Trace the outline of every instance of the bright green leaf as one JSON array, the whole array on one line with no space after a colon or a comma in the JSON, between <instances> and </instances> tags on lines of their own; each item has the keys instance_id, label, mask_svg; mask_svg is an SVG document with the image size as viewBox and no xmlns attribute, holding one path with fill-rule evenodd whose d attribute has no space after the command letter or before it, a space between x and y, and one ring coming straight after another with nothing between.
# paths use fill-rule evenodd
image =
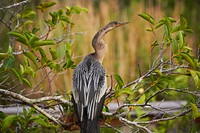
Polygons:
<instances>
[{"instance_id":1,"label":"bright green leaf","mask_svg":"<svg viewBox=\"0 0 200 133\"><path fill-rule=\"evenodd\" d=\"M160 76L162 76L163 75L161 71L157 69L154 71Z\"/></svg>"},{"instance_id":2,"label":"bright green leaf","mask_svg":"<svg viewBox=\"0 0 200 133\"><path fill-rule=\"evenodd\" d=\"M25 36L22 34L16 31L12 31L7 34L14 36L15 38L16 36L16 40L26 45L28 45L28 41L26 37L27 36Z\"/></svg>"},{"instance_id":3,"label":"bright green leaf","mask_svg":"<svg viewBox=\"0 0 200 133\"><path fill-rule=\"evenodd\" d=\"M133 94L133 92L131 88L124 88L120 90L120 93L123 94L129 94L129 95Z\"/></svg>"},{"instance_id":4,"label":"bright green leaf","mask_svg":"<svg viewBox=\"0 0 200 133\"><path fill-rule=\"evenodd\" d=\"M25 82L23 83L25 83L31 88L32 88L32 84L28 79L24 78L21 79Z\"/></svg>"},{"instance_id":5,"label":"bright green leaf","mask_svg":"<svg viewBox=\"0 0 200 133\"><path fill-rule=\"evenodd\" d=\"M178 43L176 39L172 38L172 44L173 54L177 54L178 52Z\"/></svg>"},{"instance_id":6,"label":"bright green leaf","mask_svg":"<svg viewBox=\"0 0 200 133\"><path fill-rule=\"evenodd\" d=\"M1 61L6 58L10 56L9 55L8 53L0 53L0 61Z\"/></svg>"},{"instance_id":7,"label":"bright green leaf","mask_svg":"<svg viewBox=\"0 0 200 133\"><path fill-rule=\"evenodd\" d=\"M36 41L32 46L33 48L41 46L50 45L55 45L55 42L51 40L38 40L40 41Z\"/></svg>"},{"instance_id":8,"label":"bright green leaf","mask_svg":"<svg viewBox=\"0 0 200 133\"><path fill-rule=\"evenodd\" d=\"M70 19L68 17L64 16L60 16L60 20L64 21L68 23L70 23Z\"/></svg>"},{"instance_id":9,"label":"bright green leaf","mask_svg":"<svg viewBox=\"0 0 200 133\"><path fill-rule=\"evenodd\" d=\"M193 79L195 83L195 86L198 86L199 82L199 78L197 74L194 70L189 70L191 75L192 75Z\"/></svg>"},{"instance_id":10,"label":"bright green leaf","mask_svg":"<svg viewBox=\"0 0 200 133\"><path fill-rule=\"evenodd\" d=\"M178 32L179 40L179 46L181 50L184 46L184 39L183 32L179 31L181 32Z\"/></svg>"},{"instance_id":11,"label":"bright green leaf","mask_svg":"<svg viewBox=\"0 0 200 133\"><path fill-rule=\"evenodd\" d=\"M39 119L34 119L33 121L42 126L47 127L48 127L48 125L44 120L39 117L37 118Z\"/></svg>"},{"instance_id":12,"label":"bright green leaf","mask_svg":"<svg viewBox=\"0 0 200 133\"><path fill-rule=\"evenodd\" d=\"M29 41L29 45L32 46L35 42L39 40L40 39L33 34Z\"/></svg>"},{"instance_id":13,"label":"bright green leaf","mask_svg":"<svg viewBox=\"0 0 200 133\"><path fill-rule=\"evenodd\" d=\"M199 117L200 117L200 112L198 110L197 106L195 104L191 103L190 103L192 110L193 118L195 119Z\"/></svg>"},{"instance_id":14,"label":"bright green leaf","mask_svg":"<svg viewBox=\"0 0 200 133\"><path fill-rule=\"evenodd\" d=\"M123 80L122 80L121 76L115 73L114 76L120 88L122 88L124 84Z\"/></svg>"},{"instance_id":15,"label":"bright green leaf","mask_svg":"<svg viewBox=\"0 0 200 133\"><path fill-rule=\"evenodd\" d=\"M152 28L146 28L146 31L152 32L153 31Z\"/></svg>"},{"instance_id":16,"label":"bright green leaf","mask_svg":"<svg viewBox=\"0 0 200 133\"><path fill-rule=\"evenodd\" d=\"M151 45L151 46L155 46L159 45L157 40L155 40Z\"/></svg>"},{"instance_id":17,"label":"bright green leaf","mask_svg":"<svg viewBox=\"0 0 200 133\"><path fill-rule=\"evenodd\" d=\"M41 48L39 48L39 53L40 51L41 57L43 62L47 63L49 60L46 55L45 51Z\"/></svg>"},{"instance_id":18,"label":"bright green leaf","mask_svg":"<svg viewBox=\"0 0 200 133\"><path fill-rule=\"evenodd\" d=\"M24 69L23 65L20 64L20 73L23 74L24 73Z\"/></svg>"},{"instance_id":19,"label":"bright green leaf","mask_svg":"<svg viewBox=\"0 0 200 133\"><path fill-rule=\"evenodd\" d=\"M56 60L58 56L57 51L55 49L49 48L49 50L51 54L53 60Z\"/></svg>"},{"instance_id":20,"label":"bright green leaf","mask_svg":"<svg viewBox=\"0 0 200 133\"><path fill-rule=\"evenodd\" d=\"M181 23L180 28L183 30L187 29L187 21L185 17L181 14L180 17L180 25Z\"/></svg>"},{"instance_id":21,"label":"bright green leaf","mask_svg":"<svg viewBox=\"0 0 200 133\"><path fill-rule=\"evenodd\" d=\"M24 55L30 59L35 65L37 68L37 58L32 52L26 51L28 52L24 52Z\"/></svg>"},{"instance_id":22,"label":"bright green leaf","mask_svg":"<svg viewBox=\"0 0 200 133\"><path fill-rule=\"evenodd\" d=\"M138 14L138 15L149 22L153 25L155 24L155 19L154 21L153 17L146 13L140 13L142 14Z\"/></svg>"},{"instance_id":23,"label":"bright green leaf","mask_svg":"<svg viewBox=\"0 0 200 133\"><path fill-rule=\"evenodd\" d=\"M15 68L11 68L11 69L20 82L22 84L23 84L22 75L19 70Z\"/></svg>"},{"instance_id":24,"label":"bright green leaf","mask_svg":"<svg viewBox=\"0 0 200 133\"><path fill-rule=\"evenodd\" d=\"M30 67L26 67L24 71L24 74L31 75L29 76L35 77L35 75L36 75L34 70L32 70L34 69Z\"/></svg>"},{"instance_id":25,"label":"bright green leaf","mask_svg":"<svg viewBox=\"0 0 200 133\"><path fill-rule=\"evenodd\" d=\"M146 98L145 94L143 94L136 103L137 104L143 104L144 103Z\"/></svg>"},{"instance_id":26,"label":"bright green leaf","mask_svg":"<svg viewBox=\"0 0 200 133\"><path fill-rule=\"evenodd\" d=\"M171 33L174 33L180 30L180 25L178 24L174 26L173 26L171 30Z\"/></svg>"},{"instance_id":27,"label":"bright green leaf","mask_svg":"<svg viewBox=\"0 0 200 133\"><path fill-rule=\"evenodd\" d=\"M156 29L163 25L164 25L165 22L162 20L161 20L157 23L156 23L155 27Z\"/></svg>"},{"instance_id":28,"label":"bright green leaf","mask_svg":"<svg viewBox=\"0 0 200 133\"><path fill-rule=\"evenodd\" d=\"M18 119L16 118L19 116L15 115L10 115L8 116L3 120L2 125L3 130L4 129L9 128L14 121Z\"/></svg>"},{"instance_id":29,"label":"bright green leaf","mask_svg":"<svg viewBox=\"0 0 200 133\"><path fill-rule=\"evenodd\" d=\"M192 68L196 68L195 64L192 57L187 53L183 52L180 53L180 54L182 57L184 59L190 64Z\"/></svg>"},{"instance_id":30,"label":"bright green leaf","mask_svg":"<svg viewBox=\"0 0 200 133\"><path fill-rule=\"evenodd\" d=\"M56 2L45 2L43 3L42 4L43 9L44 8L48 8L56 4Z\"/></svg>"},{"instance_id":31,"label":"bright green leaf","mask_svg":"<svg viewBox=\"0 0 200 133\"><path fill-rule=\"evenodd\" d=\"M24 14L23 12L22 18L28 18L34 15L36 15L36 13L32 10L27 10Z\"/></svg>"}]
</instances>

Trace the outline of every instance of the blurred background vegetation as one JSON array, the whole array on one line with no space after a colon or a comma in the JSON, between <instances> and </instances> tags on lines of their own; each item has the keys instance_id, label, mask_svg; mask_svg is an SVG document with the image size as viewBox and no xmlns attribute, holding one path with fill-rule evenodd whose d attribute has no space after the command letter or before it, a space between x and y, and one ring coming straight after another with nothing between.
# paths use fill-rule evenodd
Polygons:
<instances>
[{"instance_id":1,"label":"blurred background vegetation","mask_svg":"<svg viewBox=\"0 0 200 133\"><path fill-rule=\"evenodd\" d=\"M108 50L103 63L107 71L107 74L110 75L114 73L119 73L126 83L134 79L133 78L138 76L138 69L140 68L141 73L143 73L148 69L150 60L149 54L153 57L154 53L151 53L151 45L155 39L153 35L145 31L145 28L149 27L150 25L141 19L138 15L140 13L145 12L153 16L157 20L165 16L170 16L178 20L180 14L184 15L188 21L189 24L194 32L194 34L188 36L188 43L193 49L193 53L196 57L199 55L198 51L199 47L200 29L200 16L198 12L200 4L200 0L178 0L180 1L168 0L163 1L161 0L102 0L93 0L89 1L85 0L57 0L57 5L52 7L47 10L53 11L66 6L78 6L88 8L88 13L82 13L81 15L73 16L72 20L76 23L73 29L72 29L74 33L81 33L70 37L70 39L74 40L72 47L72 52L75 58L76 56L76 64L87 54L94 51L91 46L91 41L94 35L98 30L109 22L113 20L126 21L130 21L131 23L108 34L105 39L108 45ZM72 71L68 71L58 75L53 88L61 90L71 90L71 83ZM7 33L8 29L0 22L1 31L0 29L1 43L0 52L4 52L7 50L8 40L9 42ZM34 25L36 25L42 29L46 29L40 18L45 18L45 15L41 14L38 18L34 18L38 20ZM36 6L43 2L45 2L48 0L43 0L39 1L31 1L31 4L29 6L39 13L42 13L38 10L36 10ZM11 0L9 1L1 1L0 6L2 7L10 4ZM58 36L63 34L57 30L54 35ZM62 47L58 49L58 53L62 51Z\"/></svg>"}]
</instances>

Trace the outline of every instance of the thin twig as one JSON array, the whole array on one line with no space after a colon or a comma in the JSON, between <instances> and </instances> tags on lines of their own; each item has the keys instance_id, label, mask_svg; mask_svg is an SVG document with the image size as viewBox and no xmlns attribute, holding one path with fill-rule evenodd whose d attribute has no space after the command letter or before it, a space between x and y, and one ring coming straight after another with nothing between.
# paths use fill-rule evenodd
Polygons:
<instances>
[{"instance_id":1,"label":"thin twig","mask_svg":"<svg viewBox=\"0 0 200 133\"><path fill-rule=\"evenodd\" d=\"M147 128L144 126L139 125L138 122L136 122L130 121L122 117L119 117L119 120L127 124L133 125L139 128L140 129L141 129L146 132L148 133L152 133L152 131L151 131Z\"/></svg>"},{"instance_id":2,"label":"thin twig","mask_svg":"<svg viewBox=\"0 0 200 133\"><path fill-rule=\"evenodd\" d=\"M11 8L25 4L31 1L29 0L24 0L24 1L16 3L15 3L12 5L11 5L4 7L0 8L0 11L4 9L8 9Z\"/></svg>"}]
</instances>

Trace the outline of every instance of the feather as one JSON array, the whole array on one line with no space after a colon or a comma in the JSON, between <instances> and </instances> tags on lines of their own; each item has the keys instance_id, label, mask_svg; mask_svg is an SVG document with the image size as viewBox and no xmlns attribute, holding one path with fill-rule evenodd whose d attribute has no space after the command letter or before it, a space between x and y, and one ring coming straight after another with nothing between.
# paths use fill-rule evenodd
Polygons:
<instances>
[{"instance_id":1,"label":"feather","mask_svg":"<svg viewBox=\"0 0 200 133\"><path fill-rule=\"evenodd\" d=\"M86 56L84 60L78 65L74 71L73 78L73 88L72 92L76 105L76 106L80 106L81 104L81 107L77 107L78 116L82 122L83 119L83 114L84 116L83 110L86 109L88 120L92 120L99 114L97 114L99 103L101 99L105 94L106 90L106 72L101 63L97 60L96 60L90 55L91 56Z\"/></svg>"}]
</instances>

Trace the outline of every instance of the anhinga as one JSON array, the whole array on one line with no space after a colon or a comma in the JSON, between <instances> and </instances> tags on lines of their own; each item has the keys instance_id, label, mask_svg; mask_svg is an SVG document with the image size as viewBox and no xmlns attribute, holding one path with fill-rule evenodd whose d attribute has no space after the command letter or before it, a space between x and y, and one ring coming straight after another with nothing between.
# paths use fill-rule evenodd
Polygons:
<instances>
[{"instance_id":1,"label":"anhinga","mask_svg":"<svg viewBox=\"0 0 200 133\"><path fill-rule=\"evenodd\" d=\"M106 78L106 71L102 65L102 63L107 47L107 45L103 40L104 35L110 31L120 26L127 24L129 22L123 22L113 21L108 24L95 34L95 35L92 41L92 45L95 51L95 52L88 55L80 62L75 69L73 75L73 87L72 92L73 96L72 99L75 111L79 121L81 129L81 133L98 133L100 132L100 128L98 122L104 103L105 99L105 95L107 87Z\"/></svg>"}]
</instances>

